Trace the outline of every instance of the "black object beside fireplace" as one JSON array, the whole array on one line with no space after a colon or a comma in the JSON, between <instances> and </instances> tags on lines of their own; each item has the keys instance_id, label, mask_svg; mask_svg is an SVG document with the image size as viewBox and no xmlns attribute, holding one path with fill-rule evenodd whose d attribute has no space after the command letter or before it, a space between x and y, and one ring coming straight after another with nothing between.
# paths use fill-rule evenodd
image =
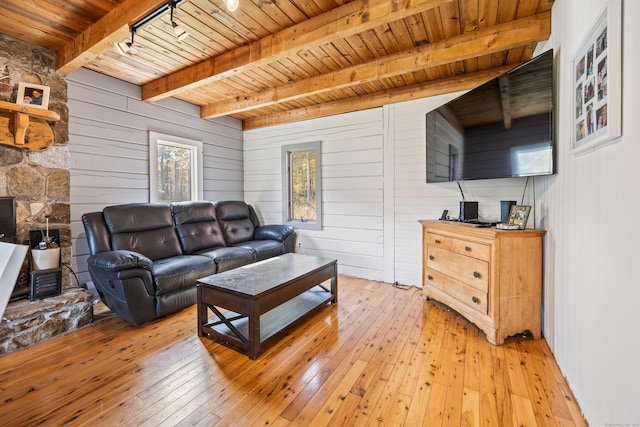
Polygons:
<instances>
[{"instance_id":1,"label":"black object beside fireplace","mask_svg":"<svg viewBox=\"0 0 640 427\"><path fill-rule=\"evenodd\" d=\"M0 241L10 243L16 243L16 216L15 197L0 197Z\"/></svg>"}]
</instances>

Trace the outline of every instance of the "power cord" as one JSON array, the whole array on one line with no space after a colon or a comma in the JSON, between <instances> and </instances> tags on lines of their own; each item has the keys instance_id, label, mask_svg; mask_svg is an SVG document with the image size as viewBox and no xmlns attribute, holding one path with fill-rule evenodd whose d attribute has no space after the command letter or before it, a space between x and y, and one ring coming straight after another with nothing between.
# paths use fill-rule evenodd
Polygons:
<instances>
[{"instance_id":1,"label":"power cord","mask_svg":"<svg viewBox=\"0 0 640 427\"><path fill-rule=\"evenodd\" d=\"M79 282L79 280L76 274L72 268L67 264L63 262L61 262L61 264L71 271L71 272L75 278L78 285L78 288L80 288L82 287Z\"/></svg>"},{"instance_id":2,"label":"power cord","mask_svg":"<svg viewBox=\"0 0 640 427\"><path fill-rule=\"evenodd\" d=\"M398 289L407 291L415 287L417 289L421 289L417 286L413 285L402 285L400 284L396 281L395 280L392 284L393 287Z\"/></svg>"}]
</instances>

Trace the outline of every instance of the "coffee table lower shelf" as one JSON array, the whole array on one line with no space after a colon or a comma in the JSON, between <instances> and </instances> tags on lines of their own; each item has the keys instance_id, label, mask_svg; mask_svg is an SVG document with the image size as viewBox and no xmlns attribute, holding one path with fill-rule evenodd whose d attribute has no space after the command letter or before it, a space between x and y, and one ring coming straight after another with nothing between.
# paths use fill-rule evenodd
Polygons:
<instances>
[{"instance_id":1,"label":"coffee table lower shelf","mask_svg":"<svg viewBox=\"0 0 640 427\"><path fill-rule=\"evenodd\" d=\"M257 328L260 334L259 343L251 344L249 337L249 317L229 310L222 310L209 304L205 304L209 309L218 311L223 317L214 316L208 319L206 323L200 325L200 335L235 347L246 352L253 360L267 347L279 339L295 326L321 309L334 301L335 297L330 291L322 287L318 286L299 295L287 301L267 312L259 316ZM237 333L231 330L227 323L229 323L236 329Z\"/></svg>"}]
</instances>

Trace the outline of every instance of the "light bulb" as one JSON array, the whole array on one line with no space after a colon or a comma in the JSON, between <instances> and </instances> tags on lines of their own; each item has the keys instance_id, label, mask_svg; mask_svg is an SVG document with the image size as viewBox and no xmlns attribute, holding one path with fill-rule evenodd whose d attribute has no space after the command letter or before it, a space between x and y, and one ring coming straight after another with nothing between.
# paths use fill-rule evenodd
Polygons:
<instances>
[{"instance_id":1,"label":"light bulb","mask_svg":"<svg viewBox=\"0 0 640 427\"><path fill-rule=\"evenodd\" d=\"M229 12L234 12L238 9L239 5L239 0L226 0L226 6Z\"/></svg>"},{"instance_id":2,"label":"light bulb","mask_svg":"<svg viewBox=\"0 0 640 427\"><path fill-rule=\"evenodd\" d=\"M120 42L118 43L114 43L114 45L117 51L120 55L125 55L129 50L131 46L130 42Z\"/></svg>"},{"instance_id":3,"label":"light bulb","mask_svg":"<svg viewBox=\"0 0 640 427\"><path fill-rule=\"evenodd\" d=\"M176 36L179 41L181 41L185 39L189 36L189 34L183 27L179 26L176 22L172 22L173 29Z\"/></svg>"}]
</instances>

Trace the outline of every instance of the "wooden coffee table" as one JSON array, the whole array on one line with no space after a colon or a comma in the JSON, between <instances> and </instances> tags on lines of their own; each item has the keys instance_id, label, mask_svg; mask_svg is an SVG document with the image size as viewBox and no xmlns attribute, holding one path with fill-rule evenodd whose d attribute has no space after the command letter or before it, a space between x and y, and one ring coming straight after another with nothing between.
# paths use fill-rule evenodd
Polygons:
<instances>
[{"instance_id":1,"label":"wooden coffee table","mask_svg":"<svg viewBox=\"0 0 640 427\"><path fill-rule=\"evenodd\" d=\"M198 335L219 341L246 352L251 359L255 359L267 348L294 326L324 306L337 302L337 260L291 253L199 279L197 286L198 321ZM330 288L323 286L324 282L330 280Z\"/></svg>"}]
</instances>

